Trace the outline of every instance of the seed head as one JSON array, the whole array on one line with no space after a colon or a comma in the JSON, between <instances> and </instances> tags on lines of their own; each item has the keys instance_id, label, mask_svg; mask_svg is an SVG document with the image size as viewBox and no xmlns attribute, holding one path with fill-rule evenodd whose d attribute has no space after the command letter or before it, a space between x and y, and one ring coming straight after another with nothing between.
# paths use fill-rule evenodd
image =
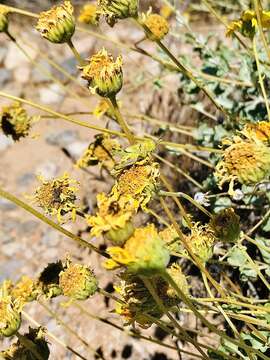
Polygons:
<instances>
[{"instance_id":1,"label":"seed head","mask_svg":"<svg viewBox=\"0 0 270 360\"><path fill-rule=\"evenodd\" d=\"M80 14L78 18L79 22L91 25L97 26L99 22L99 18L100 16L97 10L98 10L97 5L93 4L87 4L85 5L84 5L80 12Z\"/></svg>"},{"instance_id":2,"label":"seed head","mask_svg":"<svg viewBox=\"0 0 270 360\"><path fill-rule=\"evenodd\" d=\"M36 204L44 210L46 214L53 216L57 215L57 218L59 222L63 221L62 217L71 212L73 220L76 215L76 209L78 209L75 203L77 198L76 195L77 189L74 185L78 185L77 181L70 179L69 175L66 172L63 176L52 180L46 180L39 176L39 178L43 184L39 187L38 187L35 193L34 197Z\"/></svg>"},{"instance_id":3,"label":"seed head","mask_svg":"<svg viewBox=\"0 0 270 360\"><path fill-rule=\"evenodd\" d=\"M9 337L13 335L17 332L20 327L21 323L21 309L20 305L18 301L13 299L10 295L6 295L0 294L0 335L7 337Z\"/></svg>"},{"instance_id":4,"label":"seed head","mask_svg":"<svg viewBox=\"0 0 270 360\"><path fill-rule=\"evenodd\" d=\"M15 299L17 299L23 304L33 301L37 298L38 294L38 290L36 284L32 279L27 276L22 276L20 280L15 284L11 291L11 296Z\"/></svg>"},{"instance_id":5,"label":"seed head","mask_svg":"<svg viewBox=\"0 0 270 360\"><path fill-rule=\"evenodd\" d=\"M59 279L60 273L64 270L64 266L62 262L58 261L59 262L47 264L47 266L41 273L38 280L38 286L40 290L47 298L51 298L56 297L62 294L62 290L59 285Z\"/></svg>"},{"instance_id":6,"label":"seed head","mask_svg":"<svg viewBox=\"0 0 270 360\"><path fill-rule=\"evenodd\" d=\"M169 25L167 20L162 16L158 14L154 14L150 13L143 16L142 22L145 28L145 31L146 35L150 40L155 41L161 41L168 34L169 30Z\"/></svg>"},{"instance_id":7,"label":"seed head","mask_svg":"<svg viewBox=\"0 0 270 360\"><path fill-rule=\"evenodd\" d=\"M138 15L138 0L98 0L98 5L100 14L104 15L106 18L107 23L111 26L115 26L113 25L120 19L124 19L132 17L136 18Z\"/></svg>"},{"instance_id":8,"label":"seed head","mask_svg":"<svg viewBox=\"0 0 270 360\"><path fill-rule=\"evenodd\" d=\"M92 270L86 266L78 264L74 264L69 261L68 260L65 269L60 273L59 278L59 284L62 290L64 295L73 299L78 300L85 300L95 294L98 288L98 282Z\"/></svg>"},{"instance_id":9,"label":"seed head","mask_svg":"<svg viewBox=\"0 0 270 360\"><path fill-rule=\"evenodd\" d=\"M103 97L110 97L114 96L121 90L123 82L122 61L122 57L118 56L115 62L113 58L104 48L89 59L89 64L81 67L82 73L83 78L88 81L88 85L90 90L94 93L96 93Z\"/></svg>"},{"instance_id":10,"label":"seed head","mask_svg":"<svg viewBox=\"0 0 270 360\"><path fill-rule=\"evenodd\" d=\"M169 251L167 250L163 241L160 237L154 225L152 224L142 228L136 229L132 237L127 240L123 248L119 247L112 247L107 250L115 264L115 267L121 266L126 266L129 273L150 276L160 272L165 269L169 261ZM113 263L109 261L109 267L113 268Z\"/></svg>"},{"instance_id":11,"label":"seed head","mask_svg":"<svg viewBox=\"0 0 270 360\"><path fill-rule=\"evenodd\" d=\"M50 10L40 13L36 29L40 32L43 37L53 43L64 43L70 41L74 33L75 29L75 20L73 16L73 7L70 1L64 1L64 3L58 6L53 6Z\"/></svg>"},{"instance_id":12,"label":"seed head","mask_svg":"<svg viewBox=\"0 0 270 360\"><path fill-rule=\"evenodd\" d=\"M6 32L8 29L8 12L7 7L6 7L2 5L0 5L0 33L2 32Z\"/></svg>"},{"instance_id":13,"label":"seed head","mask_svg":"<svg viewBox=\"0 0 270 360\"><path fill-rule=\"evenodd\" d=\"M213 217L210 223L210 225L214 231L215 235L216 236L218 240L225 242L235 242L239 238L240 232L240 217L235 213L233 208L228 208L220 211L215 215Z\"/></svg>"},{"instance_id":14,"label":"seed head","mask_svg":"<svg viewBox=\"0 0 270 360\"><path fill-rule=\"evenodd\" d=\"M15 142L24 137L28 136L34 118L29 116L26 111L22 106L20 102L15 102L9 106L3 107L3 108L0 114L0 127L6 136L11 136Z\"/></svg>"}]
</instances>

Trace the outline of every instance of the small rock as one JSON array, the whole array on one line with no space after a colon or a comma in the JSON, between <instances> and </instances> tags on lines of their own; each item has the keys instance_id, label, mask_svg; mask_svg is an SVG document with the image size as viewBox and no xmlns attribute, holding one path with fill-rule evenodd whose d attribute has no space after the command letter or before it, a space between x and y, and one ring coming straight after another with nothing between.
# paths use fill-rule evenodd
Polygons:
<instances>
[{"instance_id":1,"label":"small rock","mask_svg":"<svg viewBox=\"0 0 270 360\"><path fill-rule=\"evenodd\" d=\"M76 160L80 158L80 157L83 153L86 148L88 147L89 143L83 142L74 142L65 147L67 151L68 151L72 158L76 159Z\"/></svg>"},{"instance_id":2,"label":"small rock","mask_svg":"<svg viewBox=\"0 0 270 360\"><path fill-rule=\"evenodd\" d=\"M52 84L47 87L46 87L39 89L39 94L41 102L45 104L50 104L59 103L63 100L64 94L63 90L61 88L58 84Z\"/></svg>"},{"instance_id":3,"label":"small rock","mask_svg":"<svg viewBox=\"0 0 270 360\"><path fill-rule=\"evenodd\" d=\"M13 203L3 198L0 198L0 210L7 211L11 211L17 208L17 206Z\"/></svg>"},{"instance_id":4,"label":"small rock","mask_svg":"<svg viewBox=\"0 0 270 360\"><path fill-rule=\"evenodd\" d=\"M5 150L13 144L13 140L10 138L2 134L0 134L0 151L4 151Z\"/></svg>"},{"instance_id":5,"label":"small rock","mask_svg":"<svg viewBox=\"0 0 270 360\"><path fill-rule=\"evenodd\" d=\"M61 132L55 133L51 133L46 136L46 142L51 145L58 146L62 148L65 147L71 143L76 141L79 137L78 132L73 130L66 130Z\"/></svg>"},{"instance_id":6,"label":"small rock","mask_svg":"<svg viewBox=\"0 0 270 360\"><path fill-rule=\"evenodd\" d=\"M2 86L6 84L9 79L10 81L11 75L11 71L4 68L1 68L0 71L0 86Z\"/></svg>"},{"instance_id":7,"label":"small rock","mask_svg":"<svg viewBox=\"0 0 270 360\"><path fill-rule=\"evenodd\" d=\"M25 66L20 67L14 70L14 76L15 80L16 80L20 83L24 84L28 82L30 78L31 71L30 67L29 67L25 65Z\"/></svg>"},{"instance_id":8,"label":"small rock","mask_svg":"<svg viewBox=\"0 0 270 360\"><path fill-rule=\"evenodd\" d=\"M36 173L39 175L43 175L41 176L45 178L45 180L49 180L55 177L56 176L59 169L59 168L55 163L48 161L47 161L43 163L36 169Z\"/></svg>"}]
</instances>

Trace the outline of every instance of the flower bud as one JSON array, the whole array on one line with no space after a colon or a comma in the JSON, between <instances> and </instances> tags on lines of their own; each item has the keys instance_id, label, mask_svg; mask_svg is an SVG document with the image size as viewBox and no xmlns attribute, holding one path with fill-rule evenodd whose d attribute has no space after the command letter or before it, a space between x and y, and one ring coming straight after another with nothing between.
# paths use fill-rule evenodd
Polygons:
<instances>
[{"instance_id":1,"label":"flower bud","mask_svg":"<svg viewBox=\"0 0 270 360\"><path fill-rule=\"evenodd\" d=\"M62 290L64 295L73 299L78 300L85 300L95 294L98 288L98 282L92 270L86 266L78 264L73 264L69 261L68 261L65 269L60 273L59 278L59 284Z\"/></svg>"},{"instance_id":2,"label":"flower bud","mask_svg":"<svg viewBox=\"0 0 270 360\"><path fill-rule=\"evenodd\" d=\"M111 26L115 26L114 25L118 19L123 19L131 17L135 17L135 19L138 15L138 0L99 0L98 2L98 6L102 15L105 15L107 23Z\"/></svg>"},{"instance_id":3,"label":"flower bud","mask_svg":"<svg viewBox=\"0 0 270 360\"><path fill-rule=\"evenodd\" d=\"M47 298L51 298L56 297L62 294L62 290L59 285L59 277L60 273L64 270L64 266L62 262L58 261L59 262L47 264L47 266L41 273L38 280L38 285L41 291Z\"/></svg>"},{"instance_id":4,"label":"flower bud","mask_svg":"<svg viewBox=\"0 0 270 360\"><path fill-rule=\"evenodd\" d=\"M117 246L121 246L124 245L127 240L132 236L135 230L133 223L130 221L128 221L123 228L112 229L106 233L105 232L105 236L113 245Z\"/></svg>"},{"instance_id":5,"label":"flower bud","mask_svg":"<svg viewBox=\"0 0 270 360\"><path fill-rule=\"evenodd\" d=\"M13 335L17 332L20 327L21 323L21 312L19 304L16 300L13 300L11 296L7 295L8 296L0 296L0 335L7 337L9 337Z\"/></svg>"},{"instance_id":6,"label":"flower bud","mask_svg":"<svg viewBox=\"0 0 270 360\"><path fill-rule=\"evenodd\" d=\"M107 97L108 98L114 96L121 90L123 82L122 63L122 56L118 56L115 62L113 58L104 48L89 59L89 64L81 67L82 73L82 78L88 81L88 85L90 90L94 93L96 93L103 97Z\"/></svg>"},{"instance_id":7,"label":"flower bud","mask_svg":"<svg viewBox=\"0 0 270 360\"><path fill-rule=\"evenodd\" d=\"M145 27L145 31L146 35L150 40L155 41L160 41L168 34L169 30L169 25L166 19L165 18L158 14L151 14L151 13L143 16L142 22Z\"/></svg>"},{"instance_id":8,"label":"flower bud","mask_svg":"<svg viewBox=\"0 0 270 360\"><path fill-rule=\"evenodd\" d=\"M220 211L215 215L213 217L210 223L210 225L214 231L215 234L218 239L218 240L226 242L235 242L238 238L240 234L240 217L235 213L233 208L228 208Z\"/></svg>"},{"instance_id":9,"label":"flower bud","mask_svg":"<svg viewBox=\"0 0 270 360\"><path fill-rule=\"evenodd\" d=\"M70 1L64 1L64 3L58 6L55 6L49 10L44 12L40 13L36 29L40 32L43 37L53 43L64 43L69 41L73 35L75 30L75 20L73 16L73 7Z\"/></svg>"},{"instance_id":10,"label":"flower bud","mask_svg":"<svg viewBox=\"0 0 270 360\"><path fill-rule=\"evenodd\" d=\"M0 5L0 33L2 32L6 32L8 29L8 11L6 7L2 5Z\"/></svg>"}]
</instances>

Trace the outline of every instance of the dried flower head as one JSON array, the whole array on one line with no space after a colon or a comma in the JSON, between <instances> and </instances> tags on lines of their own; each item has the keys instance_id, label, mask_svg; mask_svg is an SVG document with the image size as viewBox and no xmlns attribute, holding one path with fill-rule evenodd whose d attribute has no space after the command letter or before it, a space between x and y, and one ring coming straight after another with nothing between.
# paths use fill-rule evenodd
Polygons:
<instances>
[{"instance_id":1,"label":"dried flower head","mask_svg":"<svg viewBox=\"0 0 270 360\"><path fill-rule=\"evenodd\" d=\"M46 331L40 327L36 329L29 328L29 332L23 335L23 337L28 344L31 344L31 349L33 349L33 352L26 348L24 343L20 340L10 346L7 350L0 352L0 358L6 360L37 360L35 353L40 354L38 359L47 360L49 359L50 351L47 342L45 338Z\"/></svg>"},{"instance_id":2,"label":"dried flower head","mask_svg":"<svg viewBox=\"0 0 270 360\"><path fill-rule=\"evenodd\" d=\"M123 82L122 63L122 57L120 56L117 57L116 61L114 61L113 56L107 53L107 52L104 48L89 59L89 64L81 67L82 73L82 77L88 81L88 85L90 90L94 93L96 93L103 97L110 97L114 96L121 90Z\"/></svg>"},{"instance_id":3,"label":"dried flower head","mask_svg":"<svg viewBox=\"0 0 270 360\"><path fill-rule=\"evenodd\" d=\"M98 5L100 13L106 17L106 20L109 25L112 26L120 19L126 19L124 18L135 17L135 19L138 15L138 0L98 0Z\"/></svg>"},{"instance_id":4,"label":"dried flower head","mask_svg":"<svg viewBox=\"0 0 270 360\"><path fill-rule=\"evenodd\" d=\"M233 33L237 31L241 33L244 36L249 38L253 38L256 32L258 25L258 23L256 13L254 10L248 10L244 11L239 19L234 21L230 23L227 29L226 35L231 37ZM263 28L268 29L270 28L270 12L268 11L261 11L260 15Z\"/></svg>"},{"instance_id":5,"label":"dried flower head","mask_svg":"<svg viewBox=\"0 0 270 360\"><path fill-rule=\"evenodd\" d=\"M216 236L218 240L226 242L235 242L239 238L240 232L240 217L235 213L233 208L228 208L220 211L216 214L215 214L211 220L210 225L214 231L215 235Z\"/></svg>"},{"instance_id":6,"label":"dried flower head","mask_svg":"<svg viewBox=\"0 0 270 360\"><path fill-rule=\"evenodd\" d=\"M18 299L22 304L33 301L37 298L38 294L38 290L36 284L32 279L27 276L22 276L20 280L15 284L11 291L11 295L14 299Z\"/></svg>"},{"instance_id":7,"label":"dried flower head","mask_svg":"<svg viewBox=\"0 0 270 360\"><path fill-rule=\"evenodd\" d=\"M0 5L0 33L2 32L6 32L8 29L8 12L9 12L6 6L2 5Z\"/></svg>"},{"instance_id":8,"label":"dried flower head","mask_svg":"<svg viewBox=\"0 0 270 360\"><path fill-rule=\"evenodd\" d=\"M203 226L198 223L197 223L192 227L191 232L186 238L187 241L190 247L193 254L197 257L204 263L205 263L212 257L213 253L213 248L216 241L216 238L214 232L210 227L211 226L205 225Z\"/></svg>"},{"instance_id":9,"label":"dried flower head","mask_svg":"<svg viewBox=\"0 0 270 360\"><path fill-rule=\"evenodd\" d=\"M75 20L73 16L73 7L70 1L64 1L64 3L58 6L53 6L50 10L40 13L36 29L40 32L43 37L53 43L64 43L69 41L73 35L75 30Z\"/></svg>"},{"instance_id":10,"label":"dried flower head","mask_svg":"<svg viewBox=\"0 0 270 360\"><path fill-rule=\"evenodd\" d=\"M77 198L76 196L77 188L75 185L79 184L77 181L70 179L69 175L66 172L63 176L52 180L46 180L39 176L40 181L41 180L42 184L36 191L34 197L36 204L44 210L46 214L53 216L57 215L58 222L63 222L63 216L69 213L71 213L73 221L75 218L78 207L75 203Z\"/></svg>"},{"instance_id":11,"label":"dried flower head","mask_svg":"<svg viewBox=\"0 0 270 360\"><path fill-rule=\"evenodd\" d=\"M150 40L155 41L160 41L168 34L169 30L169 25L167 20L162 16L158 14L154 14L150 12L151 13L144 14L142 20L142 22L145 28L145 31L146 35Z\"/></svg>"},{"instance_id":12,"label":"dried flower head","mask_svg":"<svg viewBox=\"0 0 270 360\"><path fill-rule=\"evenodd\" d=\"M127 169L122 172L112 190L112 193L116 196L125 196L136 201L137 203L137 208L141 207L145 211L147 211L147 205L151 199L154 194L157 190L160 172L159 171L159 164L155 162L149 164L143 165L134 165Z\"/></svg>"},{"instance_id":13,"label":"dried flower head","mask_svg":"<svg viewBox=\"0 0 270 360\"><path fill-rule=\"evenodd\" d=\"M48 264L44 270L43 270L39 276L38 281L38 286L40 290L47 298L51 298L56 297L62 294L62 290L59 285L59 278L60 274L64 269L64 264L60 261L57 262Z\"/></svg>"},{"instance_id":14,"label":"dried flower head","mask_svg":"<svg viewBox=\"0 0 270 360\"><path fill-rule=\"evenodd\" d=\"M94 142L91 143L82 156L77 162L76 165L80 168L85 168L99 164L100 166L105 168L110 171L112 170L115 165L115 161L113 156L114 152L120 149L120 145L117 140L111 138L111 136L106 134L97 134L95 138Z\"/></svg>"},{"instance_id":15,"label":"dried flower head","mask_svg":"<svg viewBox=\"0 0 270 360\"><path fill-rule=\"evenodd\" d=\"M87 221L88 225L92 227L91 232L91 236L99 236L103 234L116 245L121 245L133 234L134 230L131 221L134 211L132 202L124 196L119 198L114 196L108 196L103 193L97 194L98 213L94 216L88 216Z\"/></svg>"},{"instance_id":16,"label":"dried flower head","mask_svg":"<svg viewBox=\"0 0 270 360\"><path fill-rule=\"evenodd\" d=\"M254 123L250 123L246 124L241 132L243 134L249 139L251 140L255 139L269 144L270 140L270 123L266 121L262 121L260 122Z\"/></svg>"},{"instance_id":17,"label":"dried flower head","mask_svg":"<svg viewBox=\"0 0 270 360\"><path fill-rule=\"evenodd\" d=\"M233 195L234 191L233 189L235 180L242 184L255 184L267 178L270 173L270 148L260 142L246 141L237 138L228 148L224 150L223 157L224 158L217 163L215 175L219 183L220 188L226 182L230 182L229 194Z\"/></svg>"},{"instance_id":18,"label":"dried flower head","mask_svg":"<svg viewBox=\"0 0 270 360\"><path fill-rule=\"evenodd\" d=\"M15 102L9 106L3 107L0 116L0 127L6 136L11 136L15 142L24 137L28 136L34 118L29 116L26 111L22 106L20 102Z\"/></svg>"},{"instance_id":19,"label":"dried flower head","mask_svg":"<svg viewBox=\"0 0 270 360\"><path fill-rule=\"evenodd\" d=\"M143 228L136 229L132 237L127 240L123 248L119 247L114 247L108 248L107 252L111 255L112 260L107 263L107 268L116 268L120 266L126 266L130 273L148 276L161 272L165 269L169 261L169 252L166 248L164 243L153 224L151 224Z\"/></svg>"},{"instance_id":20,"label":"dried flower head","mask_svg":"<svg viewBox=\"0 0 270 360\"><path fill-rule=\"evenodd\" d=\"M63 295L75 300L85 300L95 294L98 288L98 282L92 270L84 265L78 264L74 264L69 260L68 260L64 270L60 272L59 279L59 285L63 292Z\"/></svg>"},{"instance_id":21,"label":"dried flower head","mask_svg":"<svg viewBox=\"0 0 270 360\"><path fill-rule=\"evenodd\" d=\"M13 335L17 332L20 327L21 323L21 306L18 300L14 300L10 295L3 294L1 290L0 297L0 335L7 337L9 337Z\"/></svg>"},{"instance_id":22,"label":"dried flower head","mask_svg":"<svg viewBox=\"0 0 270 360\"><path fill-rule=\"evenodd\" d=\"M99 10L98 9L97 5L91 3L89 4L85 4L81 10L78 18L79 22L85 23L85 24L97 26L99 22L99 18L100 16L97 10Z\"/></svg>"}]
</instances>

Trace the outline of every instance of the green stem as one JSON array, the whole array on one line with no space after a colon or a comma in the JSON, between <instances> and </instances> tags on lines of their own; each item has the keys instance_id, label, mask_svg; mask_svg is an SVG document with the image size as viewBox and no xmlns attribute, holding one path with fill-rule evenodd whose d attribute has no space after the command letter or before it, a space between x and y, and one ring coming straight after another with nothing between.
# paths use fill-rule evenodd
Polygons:
<instances>
[{"instance_id":1,"label":"green stem","mask_svg":"<svg viewBox=\"0 0 270 360\"><path fill-rule=\"evenodd\" d=\"M80 66L84 66L85 64L85 63L81 56L75 47L71 39L67 42L67 44L73 53Z\"/></svg>"}]
</instances>

